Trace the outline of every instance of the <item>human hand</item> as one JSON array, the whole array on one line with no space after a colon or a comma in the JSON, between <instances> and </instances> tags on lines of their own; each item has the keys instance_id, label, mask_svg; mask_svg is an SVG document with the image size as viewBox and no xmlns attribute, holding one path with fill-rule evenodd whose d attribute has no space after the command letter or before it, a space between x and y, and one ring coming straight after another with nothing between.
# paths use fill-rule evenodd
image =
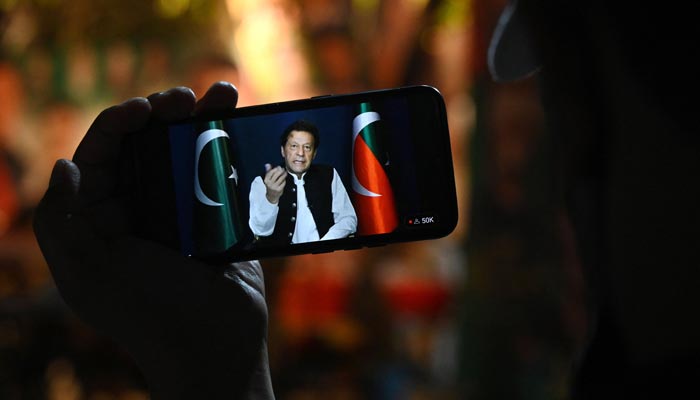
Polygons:
<instances>
[{"instance_id":1,"label":"human hand","mask_svg":"<svg viewBox=\"0 0 700 400\"><path fill-rule=\"evenodd\" d=\"M265 164L266 173L263 180L266 188L266 199L272 204L277 204L283 192L286 182L287 174L285 169L279 166L272 168L270 164Z\"/></svg>"},{"instance_id":2,"label":"human hand","mask_svg":"<svg viewBox=\"0 0 700 400\"><path fill-rule=\"evenodd\" d=\"M210 111L235 107L238 91L229 83L221 82L213 85L198 102L190 88L175 88L143 98L135 98L104 110L95 120L75 152L73 161L59 159L54 168L48 190L36 210L34 228L40 246L62 297L80 318L125 347L140 367L149 385L152 399L229 398L273 398L267 358L267 316L262 269L257 261L233 264L225 268L213 268L156 243L137 237L129 221L133 218L120 182L124 179L121 153L126 135L146 136L153 133L151 126Z\"/></svg>"}]
</instances>

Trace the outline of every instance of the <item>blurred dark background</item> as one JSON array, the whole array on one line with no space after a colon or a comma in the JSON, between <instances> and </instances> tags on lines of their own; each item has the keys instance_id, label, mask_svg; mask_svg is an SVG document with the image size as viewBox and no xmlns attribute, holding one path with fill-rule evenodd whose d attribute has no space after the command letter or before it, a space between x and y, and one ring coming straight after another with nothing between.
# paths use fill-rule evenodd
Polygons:
<instances>
[{"instance_id":1,"label":"blurred dark background","mask_svg":"<svg viewBox=\"0 0 700 400\"><path fill-rule=\"evenodd\" d=\"M493 84L485 67L486 46L505 0L138 0L0 0L0 399L133 400L149 398L143 379L127 355L104 337L82 324L60 300L31 231L32 211L43 194L55 159L68 158L98 111L112 104L178 85L190 86L200 95L216 80L229 80L239 88L243 105L414 84L430 84L441 90L447 104L460 206L458 229L445 239L368 250L264 260L270 315L270 359L276 395L280 399L566 399L572 366L586 331L581 272L555 186L552 140L544 125L536 84L532 78L509 84Z\"/></svg>"}]
</instances>

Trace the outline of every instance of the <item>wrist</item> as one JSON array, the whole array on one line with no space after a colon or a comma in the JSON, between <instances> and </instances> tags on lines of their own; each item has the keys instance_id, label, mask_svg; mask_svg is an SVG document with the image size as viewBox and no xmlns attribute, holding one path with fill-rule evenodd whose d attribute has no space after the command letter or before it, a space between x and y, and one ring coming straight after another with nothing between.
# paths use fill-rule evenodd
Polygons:
<instances>
[{"instance_id":1,"label":"wrist","mask_svg":"<svg viewBox=\"0 0 700 400\"><path fill-rule=\"evenodd\" d=\"M274 398L268 360L267 345L263 342L257 357L244 361L237 357L231 357L227 361L213 354L208 357L202 356L198 359L188 358L188 362L184 364L177 361L166 360L148 368L144 368L144 374L149 387L151 399L156 400L182 400L196 398L219 399L269 400ZM230 346L235 347L235 343Z\"/></svg>"}]
</instances>

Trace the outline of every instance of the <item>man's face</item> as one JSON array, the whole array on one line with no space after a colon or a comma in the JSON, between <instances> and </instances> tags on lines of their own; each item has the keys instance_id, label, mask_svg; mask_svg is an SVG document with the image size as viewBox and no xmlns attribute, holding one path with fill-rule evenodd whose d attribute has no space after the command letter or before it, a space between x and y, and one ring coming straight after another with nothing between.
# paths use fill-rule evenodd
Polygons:
<instances>
[{"instance_id":1,"label":"man's face","mask_svg":"<svg viewBox=\"0 0 700 400\"><path fill-rule=\"evenodd\" d=\"M303 131L292 131L288 136L286 144L281 147L282 158L284 158L287 171L294 173L300 178L302 174L308 170L316 154L316 151L313 134Z\"/></svg>"}]
</instances>

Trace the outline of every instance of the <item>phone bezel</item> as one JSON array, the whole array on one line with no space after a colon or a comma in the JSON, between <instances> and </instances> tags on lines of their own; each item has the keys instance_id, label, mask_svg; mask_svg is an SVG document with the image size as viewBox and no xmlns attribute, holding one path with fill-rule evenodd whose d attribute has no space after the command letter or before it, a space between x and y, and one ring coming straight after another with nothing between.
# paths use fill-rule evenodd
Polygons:
<instances>
[{"instance_id":1,"label":"phone bezel","mask_svg":"<svg viewBox=\"0 0 700 400\"><path fill-rule=\"evenodd\" d=\"M439 91L432 86L420 85L398 88L386 89L339 95L328 95L309 98L250 106L207 113L169 124L198 123L214 120L220 120L305 110L374 101L381 98L392 96L416 96L430 103L435 111L434 130L437 134L432 136L432 142L435 146L436 153L440 154L440 160L431 160L442 175L442 202L439 206L440 223L434 225L413 230L403 230L389 233L286 245L230 251L219 254L196 257L215 264L256 259L331 252L339 250L351 250L366 247L374 247L397 243L441 238L451 233L455 228L458 220L454 174L447 117L444 101ZM161 201L175 202L174 193L168 198ZM168 203L163 209L170 210L177 209ZM172 215L168 218L176 219L176 215Z\"/></svg>"}]
</instances>

